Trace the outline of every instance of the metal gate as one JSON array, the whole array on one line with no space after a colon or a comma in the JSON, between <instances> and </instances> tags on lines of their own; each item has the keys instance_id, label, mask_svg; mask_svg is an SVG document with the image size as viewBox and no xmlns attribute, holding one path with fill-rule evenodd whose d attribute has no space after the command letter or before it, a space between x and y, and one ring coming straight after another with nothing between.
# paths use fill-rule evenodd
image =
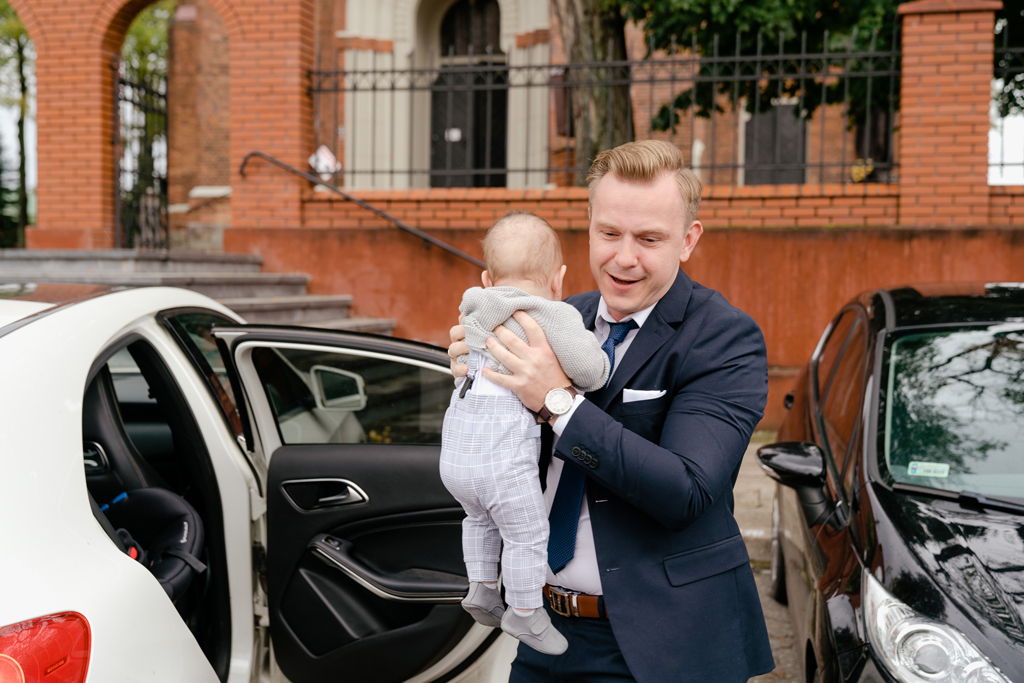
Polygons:
<instances>
[{"instance_id":1,"label":"metal gate","mask_svg":"<svg viewBox=\"0 0 1024 683\"><path fill-rule=\"evenodd\" d=\"M160 249L169 247L167 205L167 79L162 73L130 81L120 63L114 66L115 98L113 142L116 162L115 177L115 238L118 246L127 248Z\"/></svg>"}]
</instances>

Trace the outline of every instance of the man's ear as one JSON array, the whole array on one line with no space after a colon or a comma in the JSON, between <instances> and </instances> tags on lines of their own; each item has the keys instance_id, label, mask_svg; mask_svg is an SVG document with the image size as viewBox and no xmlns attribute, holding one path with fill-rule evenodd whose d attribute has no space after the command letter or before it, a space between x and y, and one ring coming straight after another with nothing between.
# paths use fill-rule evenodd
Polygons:
<instances>
[{"instance_id":1,"label":"man's ear","mask_svg":"<svg viewBox=\"0 0 1024 683\"><path fill-rule=\"evenodd\" d=\"M489 288L493 286L493 283L489 274L487 270L483 270L481 274L481 281L484 288Z\"/></svg>"},{"instance_id":2,"label":"man's ear","mask_svg":"<svg viewBox=\"0 0 1024 683\"><path fill-rule=\"evenodd\" d=\"M551 285L553 300L561 300L563 297L563 282L567 269L567 265L563 264L559 269L553 279Z\"/></svg>"},{"instance_id":3,"label":"man's ear","mask_svg":"<svg viewBox=\"0 0 1024 683\"><path fill-rule=\"evenodd\" d=\"M703 232L703 227L700 221L694 220L688 228L684 236L683 246L680 255L680 262L683 263L689 259L699 240Z\"/></svg>"}]
</instances>

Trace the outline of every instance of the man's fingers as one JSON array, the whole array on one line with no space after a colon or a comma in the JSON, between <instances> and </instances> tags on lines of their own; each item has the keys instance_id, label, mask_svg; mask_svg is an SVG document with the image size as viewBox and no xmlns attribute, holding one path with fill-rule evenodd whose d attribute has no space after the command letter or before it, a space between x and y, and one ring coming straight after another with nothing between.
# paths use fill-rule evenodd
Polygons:
<instances>
[{"instance_id":1,"label":"man's fingers","mask_svg":"<svg viewBox=\"0 0 1024 683\"><path fill-rule=\"evenodd\" d=\"M512 316L522 327L527 336L529 346L534 347L546 341L546 336L543 330L530 315L522 311L516 311Z\"/></svg>"},{"instance_id":2,"label":"man's fingers","mask_svg":"<svg viewBox=\"0 0 1024 683\"><path fill-rule=\"evenodd\" d=\"M527 351L528 344L515 334L503 325L498 325L493 331L498 340L510 351L517 357L522 357Z\"/></svg>"},{"instance_id":3,"label":"man's fingers","mask_svg":"<svg viewBox=\"0 0 1024 683\"><path fill-rule=\"evenodd\" d=\"M485 378L495 384L511 390L515 389L517 385L515 378L511 375L501 373L494 370L489 367L485 366L482 371Z\"/></svg>"},{"instance_id":4,"label":"man's fingers","mask_svg":"<svg viewBox=\"0 0 1024 683\"><path fill-rule=\"evenodd\" d=\"M468 344L463 340L454 341L448 348L448 354L451 359L455 359L462 355L468 354L470 351Z\"/></svg>"},{"instance_id":5,"label":"man's fingers","mask_svg":"<svg viewBox=\"0 0 1024 683\"><path fill-rule=\"evenodd\" d=\"M470 350L468 345L465 341L465 331L463 326L460 324L452 327L449 334L452 343L448 346L447 354L450 359L450 367L454 377L460 377L468 374L468 365L458 363L457 359L461 356L468 354Z\"/></svg>"},{"instance_id":6,"label":"man's fingers","mask_svg":"<svg viewBox=\"0 0 1024 683\"><path fill-rule=\"evenodd\" d=\"M499 326L499 328L495 328L495 332L498 339L488 338L485 342L488 350L497 361L514 372L515 372L518 365L519 357L502 343L503 341L498 330L503 330L514 338L519 341L517 337Z\"/></svg>"}]
</instances>

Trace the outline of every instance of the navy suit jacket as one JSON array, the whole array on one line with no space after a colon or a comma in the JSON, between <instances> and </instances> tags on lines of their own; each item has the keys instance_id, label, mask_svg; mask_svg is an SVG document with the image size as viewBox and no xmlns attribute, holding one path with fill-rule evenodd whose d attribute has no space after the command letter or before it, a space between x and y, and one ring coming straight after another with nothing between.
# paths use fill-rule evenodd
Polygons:
<instances>
[{"instance_id":1,"label":"navy suit jacket","mask_svg":"<svg viewBox=\"0 0 1024 683\"><path fill-rule=\"evenodd\" d=\"M733 489L746 445L763 412L767 391L766 351L761 331L749 316L730 305L719 293L692 282L681 269L674 283L654 309L623 356L607 388L588 393L559 438L553 455L586 470L588 503L606 607L614 634L633 675L642 683L745 681L774 667L763 616L746 548L733 515ZM593 330L600 293L591 292L568 298ZM666 391L660 398L623 403L623 388Z\"/></svg>"}]
</instances>

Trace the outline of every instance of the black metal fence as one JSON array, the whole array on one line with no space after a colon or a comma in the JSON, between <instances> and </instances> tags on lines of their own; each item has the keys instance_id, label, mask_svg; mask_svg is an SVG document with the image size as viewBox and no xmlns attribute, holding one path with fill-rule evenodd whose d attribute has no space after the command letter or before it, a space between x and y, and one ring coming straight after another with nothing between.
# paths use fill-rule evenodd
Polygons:
<instances>
[{"instance_id":1,"label":"black metal fence","mask_svg":"<svg viewBox=\"0 0 1024 683\"><path fill-rule=\"evenodd\" d=\"M396 68L392 55L376 55L358 68L314 71L310 73L318 141L334 151L343 165L332 180L346 187L401 188L441 186L492 186L531 187L581 184L595 152L631 139L658 138L675 142L706 183L733 184L892 182L896 179L894 124L899 94L898 36L824 36L757 37L754 54L722 51L718 42L702 56L695 47L680 54L614 62L559 64L511 64L501 55L464 56L424 68Z\"/></svg>"},{"instance_id":2,"label":"black metal fence","mask_svg":"<svg viewBox=\"0 0 1024 683\"><path fill-rule=\"evenodd\" d=\"M167 78L161 74L138 80L129 80L117 66L115 72L116 91L115 96L114 136L116 165L115 176L115 214L116 242L120 247L152 249L169 247L167 203Z\"/></svg>"}]
</instances>

